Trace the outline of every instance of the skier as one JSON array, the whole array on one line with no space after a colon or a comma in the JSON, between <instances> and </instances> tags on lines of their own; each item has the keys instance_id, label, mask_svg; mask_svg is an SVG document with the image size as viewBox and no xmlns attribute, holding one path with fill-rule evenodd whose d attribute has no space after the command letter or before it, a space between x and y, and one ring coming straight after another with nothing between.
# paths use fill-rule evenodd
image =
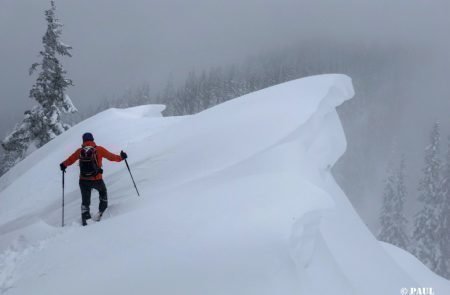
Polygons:
<instances>
[{"instance_id":1,"label":"skier","mask_svg":"<svg viewBox=\"0 0 450 295\"><path fill-rule=\"evenodd\" d=\"M79 148L66 160L60 164L60 169L65 173L66 168L79 160L80 172L80 177L79 184L82 197L81 214L82 224L83 226L87 225L86 220L91 219L90 209L91 193L92 189L96 189L99 193L99 212L92 218L98 222L101 218L108 205L107 196L107 190L104 182L102 178L102 159L103 157L111 161L119 162L126 159L127 155L125 152L121 151L120 155L113 154L101 146L97 146L91 133L86 133L82 135L83 143L80 149Z\"/></svg>"}]
</instances>

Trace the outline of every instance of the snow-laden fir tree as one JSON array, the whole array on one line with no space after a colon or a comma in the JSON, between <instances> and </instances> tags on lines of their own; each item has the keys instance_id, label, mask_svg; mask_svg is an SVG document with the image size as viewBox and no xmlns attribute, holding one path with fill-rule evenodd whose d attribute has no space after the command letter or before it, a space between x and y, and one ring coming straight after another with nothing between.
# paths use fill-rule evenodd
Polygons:
<instances>
[{"instance_id":1,"label":"snow-laden fir tree","mask_svg":"<svg viewBox=\"0 0 450 295\"><path fill-rule=\"evenodd\" d=\"M67 88L72 85L72 81L66 77L66 73L57 56L67 56L71 57L70 51L71 47L65 44L60 40L62 31L62 25L56 17L55 13L56 9L54 1L51 1L51 7L45 11L45 15L47 23L47 30L42 39L43 47L39 54L41 61L32 65L30 69L30 75L40 68L38 76L35 83L30 91L30 97L36 100L38 104L30 110L26 111L23 121L15 126L14 130L3 140L2 145L5 151L3 158L2 172L5 172L35 148L39 148L55 137L69 128L69 125L63 122L61 116L64 113L72 113L77 111L70 99L65 93Z\"/></svg>"},{"instance_id":2,"label":"snow-laden fir tree","mask_svg":"<svg viewBox=\"0 0 450 295\"><path fill-rule=\"evenodd\" d=\"M440 208L440 213L438 217L439 223L436 234L439 239L439 247L441 256L437 263L437 267L435 271L442 276L450 280L450 136L448 139L448 147L446 159L442 172L441 189L440 188L441 195L440 199L441 203Z\"/></svg>"},{"instance_id":3,"label":"snow-laden fir tree","mask_svg":"<svg viewBox=\"0 0 450 295\"><path fill-rule=\"evenodd\" d=\"M440 128L438 123L434 123L430 138L431 144L426 148L425 155L425 165L423 169L423 176L419 184L419 201L422 205L422 207L415 217L413 236L413 253L418 258L433 271L436 271L442 257L440 242L441 237L439 235L442 229L439 229L441 222L439 219L441 214L442 197L441 186L441 170L440 147Z\"/></svg>"},{"instance_id":4,"label":"snow-laden fir tree","mask_svg":"<svg viewBox=\"0 0 450 295\"><path fill-rule=\"evenodd\" d=\"M403 213L404 205L407 193L405 183L405 160L402 156L399 167L396 170L389 164L388 175L385 181L385 186L383 194L383 200L380 218L380 222L381 228L378 237L379 240L395 245L406 250L409 244L409 239L407 233L407 220Z\"/></svg>"}]
</instances>

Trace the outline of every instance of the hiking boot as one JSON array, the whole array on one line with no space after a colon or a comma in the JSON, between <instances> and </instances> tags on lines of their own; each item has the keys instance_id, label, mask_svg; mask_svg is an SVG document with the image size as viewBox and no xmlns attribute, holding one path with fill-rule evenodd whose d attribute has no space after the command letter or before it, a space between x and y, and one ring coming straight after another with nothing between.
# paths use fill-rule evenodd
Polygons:
<instances>
[{"instance_id":1,"label":"hiking boot","mask_svg":"<svg viewBox=\"0 0 450 295\"><path fill-rule=\"evenodd\" d=\"M103 214L103 212L99 212L95 214L93 218L94 221L100 221Z\"/></svg>"},{"instance_id":2,"label":"hiking boot","mask_svg":"<svg viewBox=\"0 0 450 295\"><path fill-rule=\"evenodd\" d=\"M91 215L90 212L84 212L83 214L82 212L82 217L84 220L88 220L91 219Z\"/></svg>"}]
</instances>

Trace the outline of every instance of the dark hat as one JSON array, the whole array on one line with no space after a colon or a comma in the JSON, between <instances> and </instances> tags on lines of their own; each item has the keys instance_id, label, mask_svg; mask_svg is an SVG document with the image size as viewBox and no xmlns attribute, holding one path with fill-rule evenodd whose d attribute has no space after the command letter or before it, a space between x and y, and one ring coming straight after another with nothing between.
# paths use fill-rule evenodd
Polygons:
<instances>
[{"instance_id":1,"label":"dark hat","mask_svg":"<svg viewBox=\"0 0 450 295\"><path fill-rule=\"evenodd\" d=\"M83 141L83 142L90 141L94 141L93 135L91 133L87 132L88 133L84 133L82 137Z\"/></svg>"}]
</instances>

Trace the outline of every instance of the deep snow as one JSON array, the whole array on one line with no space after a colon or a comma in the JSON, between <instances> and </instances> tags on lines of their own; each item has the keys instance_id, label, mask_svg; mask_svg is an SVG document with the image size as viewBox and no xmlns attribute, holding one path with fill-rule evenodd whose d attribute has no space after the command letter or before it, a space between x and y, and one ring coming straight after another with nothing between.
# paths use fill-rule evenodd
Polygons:
<instances>
[{"instance_id":1,"label":"deep snow","mask_svg":"<svg viewBox=\"0 0 450 295\"><path fill-rule=\"evenodd\" d=\"M350 78L342 75L321 75L289 82L240 97L195 115L183 117L161 117L162 106L143 106L124 110L110 109L82 122L32 154L0 179L0 294L174 294L375 294L399 294L402 287L434 287L436 294L450 294L450 283L436 276L428 275L424 266L401 250L382 246L366 228L331 175L331 167L345 151L345 137L335 108L354 95ZM142 196L138 198L124 164L105 162L105 181L108 187L110 207L101 222L83 227L79 226L80 202L76 166L69 167L66 178L66 227L61 229L61 175L58 164L80 145L81 134L88 131L93 133L97 143L117 153L122 149L128 152L130 165ZM91 211L96 213L97 197L94 193Z\"/></svg>"}]
</instances>

